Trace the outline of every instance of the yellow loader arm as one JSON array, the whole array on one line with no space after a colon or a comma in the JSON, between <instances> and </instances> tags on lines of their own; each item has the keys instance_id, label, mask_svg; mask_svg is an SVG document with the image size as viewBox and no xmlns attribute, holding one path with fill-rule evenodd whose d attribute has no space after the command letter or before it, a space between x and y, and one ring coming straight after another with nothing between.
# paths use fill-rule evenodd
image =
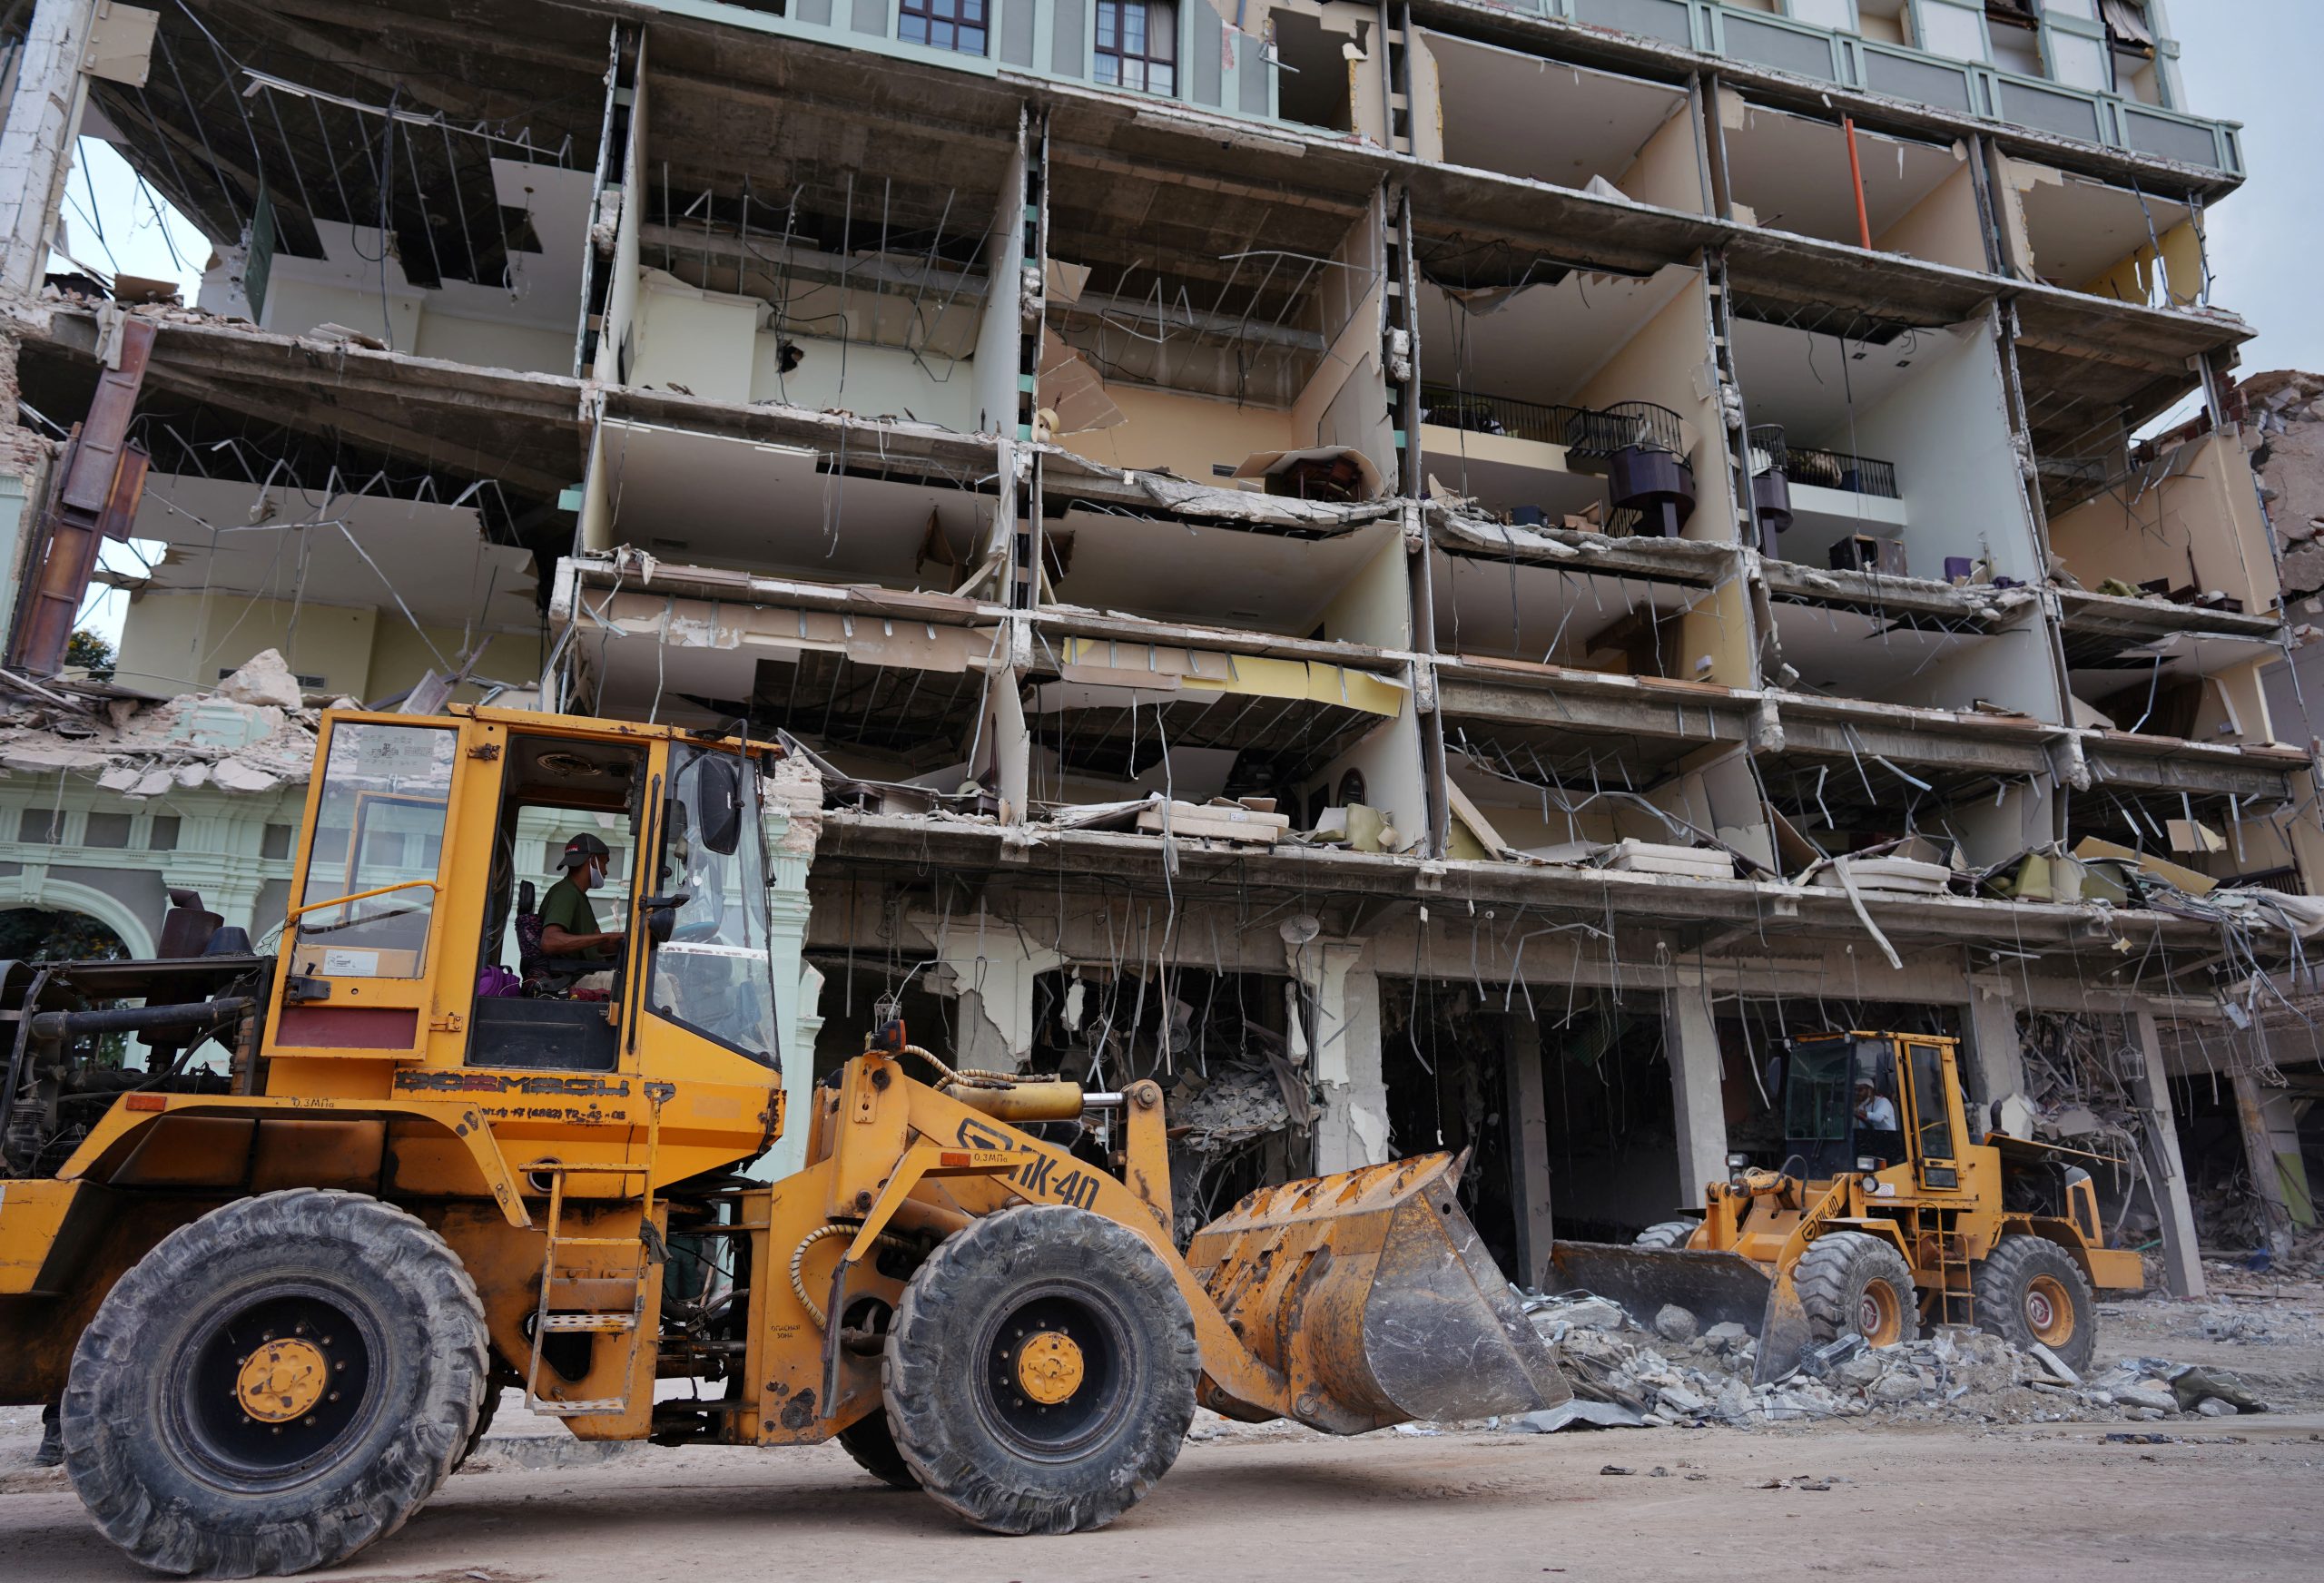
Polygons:
<instances>
[{"instance_id":1,"label":"yellow loader arm","mask_svg":"<svg viewBox=\"0 0 2324 1583\"><path fill-rule=\"evenodd\" d=\"M907 1077L891 1059L872 1053L850 1064L830 1112L832 1218L861 1218L861 1227L832 1283L836 1313L850 1275L889 1224L913 1213L984 1214L1016 1202L1067 1204L1133 1229L1164 1263L1191 1311L1202 1355L1201 1400L1218 1412L1250 1421L1288 1416L1331 1433L1356 1433L1416 1419L1461 1419L1536 1411L1568 1400L1570 1389L1456 1203L1454 1162L1442 1154L1256 1192L1196 1235L1183 1258L1171 1241L1163 1105L1158 1086L1141 1082L1126 1092L1125 1175L1146 1192L943 1091Z\"/></svg>"}]
</instances>

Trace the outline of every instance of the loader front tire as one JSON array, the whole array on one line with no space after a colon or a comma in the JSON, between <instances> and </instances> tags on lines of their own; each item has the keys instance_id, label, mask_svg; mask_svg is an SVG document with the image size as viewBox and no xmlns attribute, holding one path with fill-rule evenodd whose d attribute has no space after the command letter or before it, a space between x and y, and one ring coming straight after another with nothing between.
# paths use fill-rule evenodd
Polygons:
<instances>
[{"instance_id":1,"label":"loader front tire","mask_svg":"<svg viewBox=\"0 0 2324 1583\"><path fill-rule=\"evenodd\" d=\"M1659 1250L1679 1250L1687 1248L1699 1224L1691 1220L1674 1220L1655 1224L1638 1234L1631 1245L1638 1248Z\"/></svg>"},{"instance_id":2,"label":"loader front tire","mask_svg":"<svg viewBox=\"0 0 2324 1583\"><path fill-rule=\"evenodd\" d=\"M2093 1293L2073 1256L2057 1244L2038 1236L2021 1234L2001 1236L1988 1257L1974 1264L1971 1274L1974 1309L1978 1325L2024 1352L2039 1342L2075 1372L2086 1370L2093 1353L2096 1336Z\"/></svg>"},{"instance_id":3,"label":"loader front tire","mask_svg":"<svg viewBox=\"0 0 2324 1583\"><path fill-rule=\"evenodd\" d=\"M410 1214L357 1193L296 1188L230 1203L172 1234L120 1279L78 1340L61 1409L65 1469L102 1531L133 1558L162 1573L221 1578L288 1574L336 1564L397 1529L438 1488L468 1442L482 1405L488 1372L485 1316L473 1282L446 1242Z\"/></svg>"},{"instance_id":4,"label":"loader front tire","mask_svg":"<svg viewBox=\"0 0 2324 1583\"><path fill-rule=\"evenodd\" d=\"M1911 1270L1893 1244L1862 1232L1833 1232L1819 1237L1807 1247L1793 1270L1795 1288L1807 1316L1811 1343L1822 1345L1851 1333L1862 1334L1868 1346L1887 1346L1913 1342L1918 1334L1918 1298Z\"/></svg>"},{"instance_id":5,"label":"loader front tire","mask_svg":"<svg viewBox=\"0 0 2324 1583\"><path fill-rule=\"evenodd\" d=\"M983 1218L941 1243L911 1277L891 1322L881 1372L888 1424L903 1460L927 1492L978 1527L1002 1533L1060 1533L1099 1529L1133 1506L1176 1460L1193 1417L1200 1353L1189 1309L1165 1262L1131 1229L1079 1208L1041 1204L1009 1208Z\"/></svg>"}]
</instances>

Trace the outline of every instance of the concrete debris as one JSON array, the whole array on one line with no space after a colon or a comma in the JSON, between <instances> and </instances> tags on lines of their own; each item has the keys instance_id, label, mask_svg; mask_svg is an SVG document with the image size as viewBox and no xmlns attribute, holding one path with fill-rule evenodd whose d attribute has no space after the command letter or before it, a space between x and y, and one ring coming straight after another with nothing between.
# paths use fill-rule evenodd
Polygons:
<instances>
[{"instance_id":1,"label":"concrete debris","mask_svg":"<svg viewBox=\"0 0 2324 1583\"><path fill-rule=\"evenodd\" d=\"M2154 1358L2126 1358L2078 1375L2056 1357L2022 1352L1984 1330L1947 1324L1910 1343L1871 1349L1854 1334L1811 1352L1814 1366L1771 1383L1754 1382L1758 1346L1740 1324L1728 1322L1673 1338L1661 1322L1677 1310L1666 1306L1648 1327L1630 1320L1593 1324L1611 1304L1592 1296L1524 1294L1522 1303L1574 1388L1576 1407L1501 1423L1511 1432L1547 1432L1617 1412L1624 1424L1720 1424L1748 1430L1842 1419L1876 1419L1884 1421L1997 1423L2058 1420L2151 1421L2166 1418L2268 1411L2267 1404L2237 1376L2216 1368L2179 1365Z\"/></svg>"},{"instance_id":2,"label":"concrete debris","mask_svg":"<svg viewBox=\"0 0 2324 1583\"><path fill-rule=\"evenodd\" d=\"M1241 1142L1254 1134L1278 1131L1288 1126L1291 1115L1271 1068L1214 1064L1209 1077L1187 1081L1193 1074L1183 1074L1177 1092L1167 1107L1175 1130L1185 1128L1172 1142L1195 1152L1216 1153Z\"/></svg>"},{"instance_id":3,"label":"concrete debris","mask_svg":"<svg viewBox=\"0 0 2324 1583\"><path fill-rule=\"evenodd\" d=\"M320 715L301 704L296 684L279 654L268 649L225 679L213 693L188 693L154 704L103 688L61 695L63 703L18 694L0 704L0 770L39 776L65 772L93 775L101 788L133 800L211 785L236 793L261 793L309 779Z\"/></svg>"},{"instance_id":4,"label":"concrete debris","mask_svg":"<svg viewBox=\"0 0 2324 1583\"><path fill-rule=\"evenodd\" d=\"M1699 1332L1699 1322L1693 1312L1676 1304L1666 1304L1656 1314L1653 1322L1654 1332L1665 1341L1681 1343L1693 1341Z\"/></svg>"},{"instance_id":5,"label":"concrete debris","mask_svg":"<svg viewBox=\"0 0 2324 1583\"><path fill-rule=\"evenodd\" d=\"M1575 1396L1559 1406L1504 1420L1500 1428L1510 1432L1531 1433L1550 1433L1574 1427L1595 1428L1638 1428L1647 1426L1644 1415L1625 1407Z\"/></svg>"}]
</instances>

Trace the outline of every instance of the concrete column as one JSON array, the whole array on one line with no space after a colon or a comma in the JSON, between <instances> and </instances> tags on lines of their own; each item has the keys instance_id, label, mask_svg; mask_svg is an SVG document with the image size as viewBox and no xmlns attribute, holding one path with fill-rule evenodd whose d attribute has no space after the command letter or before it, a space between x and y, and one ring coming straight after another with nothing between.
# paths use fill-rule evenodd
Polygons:
<instances>
[{"instance_id":1,"label":"concrete column","mask_svg":"<svg viewBox=\"0 0 2324 1583\"><path fill-rule=\"evenodd\" d=\"M85 95L82 60L90 42L94 17L94 0L37 0L21 54L17 84L0 130L0 285L15 294L31 295L45 272L48 246Z\"/></svg>"},{"instance_id":2,"label":"concrete column","mask_svg":"<svg viewBox=\"0 0 2324 1583\"><path fill-rule=\"evenodd\" d=\"M1964 1023L1965 1073L1977 1125L1973 1130L1984 1131L1992 1126L1992 1104L2024 1089L2024 1068L2016 1007L2001 981L1974 977L1970 980L1972 997Z\"/></svg>"},{"instance_id":3,"label":"concrete column","mask_svg":"<svg viewBox=\"0 0 2324 1583\"><path fill-rule=\"evenodd\" d=\"M2297 1213L2287 1187L2284 1156L2288 1155L2304 1190L2305 1179L2296 1125L2290 1113L2289 1096L2280 1090L2265 1088L2250 1072L2238 1072L2232 1079L2237 1112L2253 1189L2261 1204L2264 1245L2280 1256L2290 1250L2297 1214L2305 1214L2310 1226L2315 1216L2303 1189Z\"/></svg>"},{"instance_id":4,"label":"concrete column","mask_svg":"<svg viewBox=\"0 0 2324 1583\"><path fill-rule=\"evenodd\" d=\"M1009 921L981 910L965 915L913 914L911 920L932 939L939 966L925 978L928 988L957 996L955 1054L947 1057L954 1067L1000 1071L1023 1070L1030 1055L1034 1035L1034 982L1039 974L1064 967L1068 959L1055 950L1037 945ZM1149 993L1160 993L1161 979L1149 984Z\"/></svg>"},{"instance_id":5,"label":"concrete column","mask_svg":"<svg viewBox=\"0 0 2324 1583\"><path fill-rule=\"evenodd\" d=\"M2145 1137L2142 1158L2162 1224L2166 1286L2173 1295L2184 1298L2206 1295L2196 1230L2171 1105L2167 1077L2158 1031L2152 1014L2138 1013L2132 1018L2142 1057L2142 1074L2132 1084L2143 1113Z\"/></svg>"},{"instance_id":6,"label":"concrete column","mask_svg":"<svg viewBox=\"0 0 2324 1583\"><path fill-rule=\"evenodd\" d=\"M1546 1273L1553 1232L1545 1095L1539 1026L1530 1017L1512 1016L1504 1057L1504 1116L1507 1129L1511 1201L1515 1226L1515 1268L1510 1273L1521 1286L1539 1289Z\"/></svg>"},{"instance_id":7,"label":"concrete column","mask_svg":"<svg viewBox=\"0 0 2324 1583\"><path fill-rule=\"evenodd\" d=\"M1708 988L1698 976L1680 970L1665 1001L1665 1044L1673 1084L1679 1160L1678 1197L1674 1207L1701 1205L1709 1184L1726 1180L1727 1137L1720 1051Z\"/></svg>"},{"instance_id":8,"label":"concrete column","mask_svg":"<svg viewBox=\"0 0 2324 1583\"><path fill-rule=\"evenodd\" d=\"M1315 1169L1323 1175L1384 1162L1389 1153L1386 1098L1381 1053L1379 992L1376 973L1359 965L1364 948L1361 942L1318 940L1300 947L1286 946L1286 960L1314 998L1316 1008L1315 1072L1324 1094L1323 1114L1316 1124Z\"/></svg>"}]
</instances>

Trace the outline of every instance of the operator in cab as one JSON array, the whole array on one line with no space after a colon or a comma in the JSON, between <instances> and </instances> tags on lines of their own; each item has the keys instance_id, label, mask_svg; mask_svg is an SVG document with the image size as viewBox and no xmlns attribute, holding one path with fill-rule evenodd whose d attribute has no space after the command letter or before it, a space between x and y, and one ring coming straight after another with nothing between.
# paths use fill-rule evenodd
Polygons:
<instances>
[{"instance_id":1,"label":"operator in cab","mask_svg":"<svg viewBox=\"0 0 2324 1583\"><path fill-rule=\"evenodd\" d=\"M543 894L537 912L541 921L541 950L546 957L615 966L625 939L620 931L606 931L600 928L587 893L604 885L610 852L599 837L586 832L573 836L565 846L560 863L566 873Z\"/></svg>"},{"instance_id":2,"label":"operator in cab","mask_svg":"<svg viewBox=\"0 0 2324 1583\"><path fill-rule=\"evenodd\" d=\"M1899 1130L1900 1125L1895 1105L1886 1096L1879 1094L1874 1082L1867 1078L1859 1078L1854 1086L1855 1116L1859 1127L1889 1133Z\"/></svg>"}]
</instances>

